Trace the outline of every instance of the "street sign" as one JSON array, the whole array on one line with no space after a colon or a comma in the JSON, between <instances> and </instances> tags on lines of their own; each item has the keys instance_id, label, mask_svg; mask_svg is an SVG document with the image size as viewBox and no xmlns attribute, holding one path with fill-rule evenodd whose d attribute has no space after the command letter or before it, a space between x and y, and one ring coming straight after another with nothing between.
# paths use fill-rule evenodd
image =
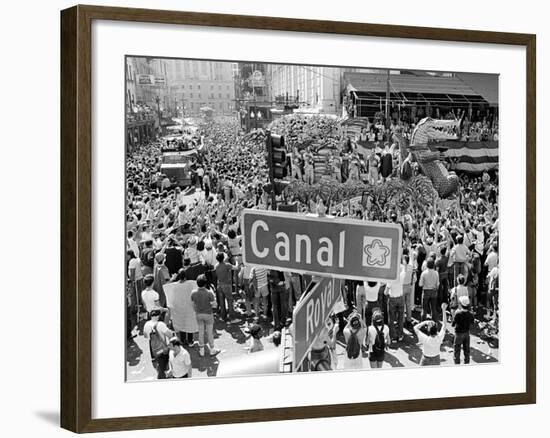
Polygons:
<instances>
[{"instance_id":1,"label":"street sign","mask_svg":"<svg viewBox=\"0 0 550 438\"><path fill-rule=\"evenodd\" d=\"M264 210L244 209L241 219L241 228L243 232L243 263L284 271L306 273L345 279L392 281L397 279L399 271L401 252L401 238L402 230L400 224L373 222L330 216L321 217L299 213L281 212Z\"/></svg>"},{"instance_id":2,"label":"street sign","mask_svg":"<svg viewBox=\"0 0 550 438\"><path fill-rule=\"evenodd\" d=\"M341 280L327 277L323 277L313 287L299 302L293 312L293 324L294 360L293 371L300 365L323 328L330 315L332 310L337 302L341 299Z\"/></svg>"}]
</instances>

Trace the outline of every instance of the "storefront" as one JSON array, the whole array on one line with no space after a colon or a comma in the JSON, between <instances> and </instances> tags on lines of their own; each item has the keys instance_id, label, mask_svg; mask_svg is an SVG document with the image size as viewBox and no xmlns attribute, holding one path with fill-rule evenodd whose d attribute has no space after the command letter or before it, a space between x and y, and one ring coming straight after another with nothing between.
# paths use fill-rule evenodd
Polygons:
<instances>
[{"instance_id":1,"label":"storefront","mask_svg":"<svg viewBox=\"0 0 550 438\"><path fill-rule=\"evenodd\" d=\"M138 145L144 144L153 140L156 136L156 120L154 116L148 115L137 115L128 117L127 115L126 126L126 141L127 151L131 151L132 148Z\"/></svg>"}]
</instances>

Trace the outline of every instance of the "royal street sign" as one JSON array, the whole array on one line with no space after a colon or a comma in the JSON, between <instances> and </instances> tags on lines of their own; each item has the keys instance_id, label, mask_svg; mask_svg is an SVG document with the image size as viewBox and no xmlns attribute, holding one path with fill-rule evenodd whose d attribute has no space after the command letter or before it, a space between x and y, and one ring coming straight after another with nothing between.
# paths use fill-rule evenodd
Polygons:
<instances>
[{"instance_id":1,"label":"royal street sign","mask_svg":"<svg viewBox=\"0 0 550 438\"><path fill-rule=\"evenodd\" d=\"M292 369L296 369L300 365L318 336L329 317L333 308L341 297L341 280L327 277L323 277L313 287L310 292L301 299L293 312L294 365Z\"/></svg>"},{"instance_id":2,"label":"royal street sign","mask_svg":"<svg viewBox=\"0 0 550 438\"><path fill-rule=\"evenodd\" d=\"M401 254L401 236L402 230L399 224L372 222L337 217L320 217L305 214L263 210L245 209L242 214L241 225L243 232L243 263L284 271L313 274L338 278L362 280L369 279L384 281L397 280Z\"/></svg>"}]
</instances>

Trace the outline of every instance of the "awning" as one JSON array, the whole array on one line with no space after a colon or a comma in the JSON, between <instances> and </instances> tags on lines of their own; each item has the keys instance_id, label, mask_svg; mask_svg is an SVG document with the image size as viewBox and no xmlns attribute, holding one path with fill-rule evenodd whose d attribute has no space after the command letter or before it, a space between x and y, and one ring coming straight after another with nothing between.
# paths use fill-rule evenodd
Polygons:
<instances>
[{"instance_id":1,"label":"awning","mask_svg":"<svg viewBox=\"0 0 550 438\"><path fill-rule=\"evenodd\" d=\"M455 75L482 96L489 104L494 106L498 105L499 84L497 75L491 74L458 73Z\"/></svg>"},{"instance_id":2,"label":"awning","mask_svg":"<svg viewBox=\"0 0 550 438\"><path fill-rule=\"evenodd\" d=\"M455 104L465 104L472 103L476 104L491 103L481 92L477 90L469 83L473 80L465 80L457 75L449 76L418 75L408 74L389 74L391 100L404 103L423 101L436 103ZM376 101L385 97L387 90L387 75L370 73L345 73L344 77L348 92L352 92L360 99ZM489 76L481 82L497 82L494 75L471 75L476 76Z\"/></svg>"}]
</instances>

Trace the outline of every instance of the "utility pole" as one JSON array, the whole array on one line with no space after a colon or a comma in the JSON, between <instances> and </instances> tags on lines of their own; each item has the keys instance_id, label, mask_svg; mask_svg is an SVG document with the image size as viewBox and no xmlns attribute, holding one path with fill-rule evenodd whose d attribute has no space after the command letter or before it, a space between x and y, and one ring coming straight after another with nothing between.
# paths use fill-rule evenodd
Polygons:
<instances>
[{"instance_id":1,"label":"utility pole","mask_svg":"<svg viewBox=\"0 0 550 438\"><path fill-rule=\"evenodd\" d=\"M389 119L389 113L390 93L390 71L388 68L387 72L386 81L386 95L385 116L385 120L386 128L389 128L390 124Z\"/></svg>"},{"instance_id":2,"label":"utility pole","mask_svg":"<svg viewBox=\"0 0 550 438\"><path fill-rule=\"evenodd\" d=\"M159 124L159 128L161 135L163 134L162 129L161 120L160 101L160 97L157 95L156 94L155 101L157 105L157 111Z\"/></svg>"},{"instance_id":3,"label":"utility pole","mask_svg":"<svg viewBox=\"0 0 550 438\"><path fill-rule=\"evenodd\" d=\"M266 139L266 145L268 157L269 180L271 185L271 201L272 211L277 209L276 203L275 182L273 164L273 159L271 139L271 131L269 130L265 133L267 134Z\"/></svg>"}]
</instances>

